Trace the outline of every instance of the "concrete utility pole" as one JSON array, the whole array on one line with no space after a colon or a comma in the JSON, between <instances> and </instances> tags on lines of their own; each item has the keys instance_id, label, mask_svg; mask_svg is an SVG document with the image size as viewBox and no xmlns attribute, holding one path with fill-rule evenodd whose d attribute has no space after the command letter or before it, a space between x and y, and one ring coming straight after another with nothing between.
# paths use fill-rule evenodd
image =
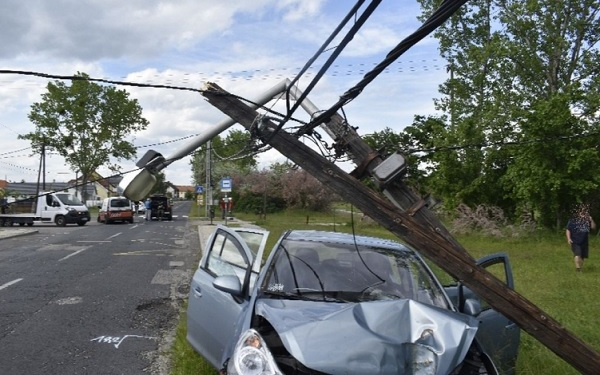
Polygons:
<instances>
[{"instance_id":1,"label":"concrete utility pole","mask_svg":"<svg viewBox=\"0 0 600 375\"><path fill-rule=\"evenodd\" d=\"M211 218L211 209L213 205L212 199L213 201L212 180L211 181L212 173L212 169L211 171L212 163L212 154L211 145L212 143L210 139L207 143L205 161L206 182L205 193L206 194L205 201L205 213L207 218Z\"/></svg>"},{"instance_id":2,"label":"concrete utility pole","mask_svg":"<svg viewBox=\"0 0 600 375\"><path fill-rule=\"evenodd\" d=\"M283 131L276 132L276 125L215 84L208 83L203 91L203 96L214 106L253 133L265 140L274 148L300 166L381 225L414 247L444 270L462 282L486 301L495 309L516 323L523 329L579 371L586 374L596 374L600 366L600 353L567 330L543 311L519 294L511 289L486 270L476 265L474 260L447 231L438 219L428 209L425 201L421 199L408 187L398 180L385 184L383 191L388 200L330 162L292 136ZM327 123L329 130L336 134L346 134L335 140L343 143L359 168L352 174L374 173L376 167L383 162L350 127L334 115Z\"/></svg>"}]
</instances>

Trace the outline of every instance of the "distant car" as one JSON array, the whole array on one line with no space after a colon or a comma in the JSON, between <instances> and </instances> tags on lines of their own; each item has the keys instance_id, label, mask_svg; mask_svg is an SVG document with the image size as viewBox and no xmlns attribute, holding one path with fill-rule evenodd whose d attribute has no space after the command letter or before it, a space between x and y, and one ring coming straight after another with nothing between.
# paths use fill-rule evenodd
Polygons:
<instances>
[{"instance_id":1,"label":"distant car","mask_svg":"<svg viewBox=\"0 0 600 375\"><path fill-rule=\"evenodd\" d=\"M230 374L480 374L514 373L520 338L519 327L482 302L467 288L458 284L445 289L416 251L395 241L331 232L295 230L284 233L261 268L261 261L268 232L246 228L231 228L218 225L212 234L191 283L187 316L187 339L195 350L208 360L215 368ZM514 285L506 254L495 254L481 260L482 266L501 265L510 288Z\"/></svg>"},{"instance_id":2,"label":"distant car","mask_svg":"<svg viewBox=\"0 0 600 375\"><path fill-rule=\"evenodd\" d=\"M150 196L151 206L151 219L162 220L172 220L172 207L170 199L164 195L155 194Z\"/></svg>"},{"instance_id":3,"label":"distant car","mask_svg":"<svg viewBox=\"0 0 600 375\"><path fill-rule=\"evenodd\" d=\"M131 201L125 197L110 197L104 199L98 213L97 220L99 222L109 224L115 222L125 222L134 223L134 215Z\"/></svg>"},{"instance_id":4,"label":"distant car","mask_svg":"<svg viewBox=\"0 0 600 375\"><path fill-rule=\"evenodd\" d=\"M135 202L134 205L135 212L138 214L145 214L146 211L145 204L142 200L141 202Z\"/></svg>"}]
</instances>

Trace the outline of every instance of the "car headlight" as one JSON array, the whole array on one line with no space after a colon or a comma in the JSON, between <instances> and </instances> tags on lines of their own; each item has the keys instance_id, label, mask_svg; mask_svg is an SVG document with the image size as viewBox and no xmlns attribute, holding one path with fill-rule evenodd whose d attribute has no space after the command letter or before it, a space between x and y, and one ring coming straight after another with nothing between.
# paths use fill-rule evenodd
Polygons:
<instances>
[{"instance_id":1,"label":"car headlight","mask_svg":"<svg viewBox=\"0 0 600 375\"><path fill-rule=\"evenodd\" d=\"M239 339L232 356L228 363L227 373L234 375L283 375L277 366L270 352L261 336L253 329L249 329Z\"/></svg>"},{"instance_id":2,"label":"car headlight","mask_svg":"<svg viewBox=\"0 0 600 375\"><path fill-rule=\"evenodd\" d=\"M437 363L438 357L431 345L435 339L432 330L426 328L422 333L420 338L414 343L407 343L407 366L408 374L416 375L435 374L437 371Z\"/></svg>"},{"instance_id":3,"label":"car headlight","mask_svg":"<svg viewBox=\"0 0 600 375\"><path fill-rule=\"evenodd\" d=\"M408 355L407 360L408 374L415 375L435 374L437 371L437 356L429 347L418 344L408 344Z\"/></svg>"}]
</instances>

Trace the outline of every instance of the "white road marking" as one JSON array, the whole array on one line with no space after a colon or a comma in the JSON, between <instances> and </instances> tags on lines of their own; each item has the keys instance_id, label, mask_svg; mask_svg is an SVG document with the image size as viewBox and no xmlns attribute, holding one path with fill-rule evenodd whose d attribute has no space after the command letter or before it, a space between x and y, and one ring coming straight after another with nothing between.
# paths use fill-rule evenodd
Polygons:
<instances>
[{"instance_id":1,"label":"white road marking","mask_svg":"<svg viewBox=\"0 0 600 375\"><path fill-rule=\"evenodd\" d=\"M86 250L87 249L81 249L77 251L75 251L75 252L68 255L58 260L59 262L65 260L82 252Z\"/></svg>"},{"instance_id":2,"label":"white road marking","mask_svg":"<svg viewBox=\"0 0 600 375\"><path fill-rule=\"evenodd\" d=\"M22 278L19 278L4 284L0 286L0 290L4 289L23 280Z\"/></svg>"},{"instance_id":3,"label":"white road marking","mask_svg":"<svg viewBox=\"0 0 600 375\"><path fill-rule=\"evenodd\" d=\"M122 234L122 232L118 232L120 233L117 233L107 238L110 239L111 239L116 237Z\"/></svg>"}]
</instances>

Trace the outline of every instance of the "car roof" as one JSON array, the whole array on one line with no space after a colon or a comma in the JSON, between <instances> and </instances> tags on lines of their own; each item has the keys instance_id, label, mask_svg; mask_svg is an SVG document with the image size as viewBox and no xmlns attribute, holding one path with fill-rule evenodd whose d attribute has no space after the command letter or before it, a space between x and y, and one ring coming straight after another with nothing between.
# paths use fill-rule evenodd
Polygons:
<instances>
[{"instance_id":1,"label":"car roof","mask_svg":"<svg viewBox=\"0 0 600 375\"><path fill-rule=\"evenodd\" d=\"M286 235L286 240L303 241L349 245L354 244L362 246L384 248L402 251L408 251L412 252L413 250L405 245L395 241L386 239L345 233L313 230L290 230Z\"/></svg>"}]
</instances>

